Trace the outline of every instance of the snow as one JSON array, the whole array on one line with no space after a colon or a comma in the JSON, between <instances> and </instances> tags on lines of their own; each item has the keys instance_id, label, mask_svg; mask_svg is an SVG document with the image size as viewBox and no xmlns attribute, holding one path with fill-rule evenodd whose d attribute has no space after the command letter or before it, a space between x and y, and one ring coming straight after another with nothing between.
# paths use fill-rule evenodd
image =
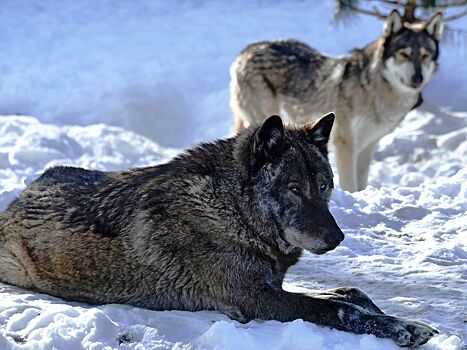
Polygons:
<instances>
[{"instance_id":1,"label":"snow","mask_svg":"<svg viewBox=\"0 0 467 350\"><path fill-rule=\"evenodd\" d=\"M332 25L331 21L333 6L331 1L251 1L243 0L210 2L195 0L178 1L174 4L163 1L147 0L134 1L92 0L73 1L5 0L1 2L0 40L5 57L0 63L0 115L19 114L36 116L41 120L55 123L84 125L103 122L135 131L152 139L165 146L185 147L199 141L226 135L231 125L228 88L229 68L235 57L247 44L255 41L282 38L297 38L330 55L342 55L356 47L363 47L382 33L382 23L374 18L360 17L347 24ZM425 99L439 104L451 106L458 110L467 110L467 86L464 81L467 74L465 41L460 40L460 45L445 45L441 47L440 68L426 90ZM467 28L467 17L451 23L453 27Z\"/></svg>"},{"instance_id":2,"label":"snow","mask_svg":"<svg viewBox=\"0 0 467 350\"><path fill-rule=\"evenodd\" d=\"M467 293L466 280L467 246L465 242L467 200L466 137L467 113L451 113L435 110L436 114L428 111L412 111L396 131L382 140L371 173L370 186L362 192L351 194L336 188L331 201L331 210L347 237L339 248L323 256L305 255L287 276L285 286L287 290L322 289L351 285L364 289L387 313L427 322L442 332L421 348L430 349L459 349L466 336L465 323ZM164 349L189 346L206 349L397 349L394 342L369 335L358 336L321 327L299 320L288 323L255 321L242 325L216 312L157 312L124 305L108 305L96 307L69 302L0 283L0 349L69 349L73 348L98 349ZM32 117L0 116L0 209L4 209L26 184L46 168L56 164L66 164L101 169L114 169L160 163L171 158L178 150L163 148L143 137L116 127L101 125L60 127L42 123ZM445 134L435 132L439 115L443 118Z\"/></svg>"},{"instance_id":3,"label":"snow","mask_svg":"<svg viewBox=\"0 0 467 350\"><path fill-rule=\"evenodd\" d=\"M114 170L165 162L194 142L227 136L231 122L228 101L228 69L236 54L250 41L283 37L297 37L330 54L342 54L352 47L366 44L381 32L381 23L367 17L348 26L331 27L328 22L332 11L330 2L219 2L181 1L174 5L154 1L114 2L10 1L1 2L0 40L5 58L0 62L0 113L8 116L0 116L0 212L46 168L58 164L75 165L93 169ZM441 332L420 349L459 350L467 338L467 224L465 217L467 206L467 94L465 50L442 45L440 70L427 89L423 108L409 113L400 127L380 142L370 174L370 187L354 195L335 188L330 208L347 237L336 250L320 256L307 253L286 277L285 289L294 291L331 288L348 285L362 288L386 313L425 322L436 327ZM0 283L0 349L188 349L250 349L383 350L398 349L394 342L369 335L356 335L325 328L300 320L287 323L256 321L240 324L217 312L152 311L125 305L92 306L63 300ZM455 25L465 27L467 22L464 18Z\"/></svg>"}]
</instances>

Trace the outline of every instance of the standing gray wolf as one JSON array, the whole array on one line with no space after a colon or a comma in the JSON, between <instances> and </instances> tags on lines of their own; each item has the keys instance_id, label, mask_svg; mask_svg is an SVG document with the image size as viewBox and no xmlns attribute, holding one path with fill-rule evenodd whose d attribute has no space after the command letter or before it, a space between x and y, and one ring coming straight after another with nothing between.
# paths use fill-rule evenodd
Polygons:
<instances>
[{"instance_id":1,"label":"standing gray wolf","mask_svg":"<svg viewBox=\"0 0 467 350\"><path fill-rule=\"evenodd\" d=\"M326 56L299 41L293 40L254 43L243 50L231 66L231 104L234 122L233 131L238 133L252 123L260 123L267 115L280 114L296 124L304 124L329 111L335 111L337 118L333 135L340 186L347 191L363 190L367 184L369 166L374 148L381 138L395 129L405 115L422 102L421 92L437 68L438 44L442 34L443 25L442 14L438 13L423 25L416 27L403 24L398 11L393 11L388 17L381 37L364 48L353 51L350 55L337 58Z\"/></svg>"},{"instance_id":2,"label":"standing gray wolf","mask_svg":"<svg viewBox=\"0 0 467 350\"><path fill-rule=\"evenodd\" d=\"M287 269L298 261L303 249L322 254L337 247L345 237L327 208L333 186L332 172L327 159L327 145L335 115L329 114L315 124L300 128L284 127L279 116L270 117L259 127L252 127L236 137L198 146L166 164L122 172L101 172L69 167L58 167L48 170L21 194L0 217L0 280L12 284L68 299L91 303L125 303L157 310L218 310L242 322L254 319L289 321L300 318L321 325L356 333L368 333L393 339L401 346L417 345L428 341L436 331L427 325L385 315L363 292L354 288L342 288L309 295L290 293L282 289L282 282Z\"/></svg>"}]
</instances>

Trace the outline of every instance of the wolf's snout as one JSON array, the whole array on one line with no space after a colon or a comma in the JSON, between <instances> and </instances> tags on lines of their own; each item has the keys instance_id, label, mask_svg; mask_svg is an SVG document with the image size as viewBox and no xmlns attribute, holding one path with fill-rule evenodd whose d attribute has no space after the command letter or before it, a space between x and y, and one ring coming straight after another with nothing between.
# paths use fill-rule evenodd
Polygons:
<instances>
[{"instance_id":1,"label":"wolf's snout","mask_svg":"<svg viewBox=\"0 0 467 350\"><path fill-rule=\"evenodd\" d=\"M411 78L411 86L415 88L419 86L420 86L423 81L423 77L422 73L417 71L417 72L414 73Z\"/></svg>"},{"instance_id":2,"label":"wolf's snout","mask_svg":"<svg viewBox=\"0 0 467 350\"><path fill-rule=\"evenodd\" d=\"M326 243L330 245L335 246L339 245L344 239L345 237L342 231L338 228L328 232L325 237L325 239Z\"/></svg>"},{"instance_id":3,"label":"wolf's snout","mask_svg":"<svg viewBox=\"0 0 467 350\"><path fill-rule=\"evenodd\" d=\"M321 217L321 225L322 239L331 247L335 248L343 241L345 237L343 233L337 224L334 218L330 212L327 209L322 212Z\"/></svg>"}]
</instances>

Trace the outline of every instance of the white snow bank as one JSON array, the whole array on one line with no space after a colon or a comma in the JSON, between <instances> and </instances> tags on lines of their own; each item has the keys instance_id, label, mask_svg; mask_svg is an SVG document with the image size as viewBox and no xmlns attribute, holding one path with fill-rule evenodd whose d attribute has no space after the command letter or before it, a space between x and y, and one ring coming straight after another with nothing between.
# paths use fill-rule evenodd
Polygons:
<instances>
[{"instance_id":1,"label":"white snow bank","mask_svg":"<svg viewBox=\"0 0 467 350\"><path fill-rule=\"evenodd\" d=\"M113 170L158 163L165 161L175 155L178 151L167 148L163 148L144 137L117 127L108 126L101 124L84 127L60 127L49 124L42 124L32 117L23 116L5 117L0 115L0 211L4 210L6 206L24 187L27 182L32 180L45 169L54 165L77 165L88 168L104 170Z\"/></svg>"},{"instance_id":2,"label":"white snow bank","mask_svg":"<svg viewBox=\"0 0 467 350\"><path fill-rule=\"evenodd\" d=\"M137 1L89 0L73 1L39 0L17 1L0 1L0 42L4 56L0 65L0 114L23 114L36 116L39 120L56 123L85 125L102 122L131 129L164 145L185 147L197 141L226 135L230 129L231 117L229 106L229 67L238 53L250 42L283 38L297 38L328 54L342 55L354 48L364 46L382 34L382 22L371 17L359 16L350 24L334 26L331 22L333 1ZM440 69L426 90L425 100L467 111L467 83L466 46L446 45L441 46ZM450 24L465 30L467 26L467 17Z\"/></svg>"},{"instance_id":3,"label":"white snow bank","mask_svg":"<svg viewBox=\"0 0 467 350\"><path fill-rule=\"evenodd\" d=\"M284 349L345 350L351 349L360 350L395 350L400 348L390 340L377 338L372 335L356 335L320 327L301 320L285 323L274 321L254 321L244 324L229 320L226 316L212 312L198 312L194 313L177 311L159 312L135 308L125 305L111 305L92 307L75 303L66 303L58 299L45 295L28 293L18 288L0 284L0 323L2 327L0 334L0 346L1 350L18 349L28 350L71 349L169 349L174 348L225 349L280 350ZM420 349L431 349L454 350L459 349L460 338L443 334L434 338Z\"/></svg>"},{"instance_id":4,"label":"white snow bank","mask_svg":"<svg viewBox=\"0 0 467 350\"><path fill-rule=\"evenodd\" d=\"M347 237L339 248L322 256L306 254L287 276L285 286L287 290L320 289L349 285L363 288L386 313L430 323L442 332L420 349L458 350L466 336L467 265L466 222L467 197L466 138L467 114L442 111L432 107L430 112L411 112L395 133L383 139L377 152L370 176L371 187L354 195L335 189L330 208ZM0 349L146 349L194 348L207 349L295 349L342 350L347 349L382 350L397 349L394 342L369 335L355 335L317 326L300 320L288 323L255 321L242 325L216 312L157 312L124 305L108 305L96 307L69 302L0 283ZM103 125L61 127L41 123L31 117L0 117L0 208L4 209L25 185L24 181L30 181L47 167L57 163L112 170L157 163L168 160L176 151L163 148L134 133Z\"/></svg>"}]
</instances>

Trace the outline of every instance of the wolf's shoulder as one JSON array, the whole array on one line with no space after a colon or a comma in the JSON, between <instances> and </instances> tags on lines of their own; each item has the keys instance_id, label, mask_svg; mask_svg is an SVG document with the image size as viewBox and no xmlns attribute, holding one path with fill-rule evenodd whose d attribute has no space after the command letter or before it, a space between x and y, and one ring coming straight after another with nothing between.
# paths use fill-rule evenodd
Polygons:
<instances>
[{"instance_id":1,"label":"wolf's shoulder","mask_svg":"<svg viewBox=\"0 0 467 350\"><path fill-rule=\"evenodd\" d=\"M83 168L67 166L56 166L46 170L34 183L36 184L55 183L92 183L94 184L104 182L108 177L106 173L102 171L92 170L88 170Z\"/></svg>"},{"instance_id":2,"label":"wolf's shoulder","mask_svg":"<svg viewBox=\"0 0 467 350\"><path fill-rule=\"evenodd\" d=\"M246 47L240 54L254 54L265 53L267 52L271 54L290 57L294 56L304 58L314 57L318 56L319 57L324 56L319 51L313 48L304 42L296 39L281 39L283 40L266 41L262 41L251 44Z\"/></svg>"}]
</instances>

